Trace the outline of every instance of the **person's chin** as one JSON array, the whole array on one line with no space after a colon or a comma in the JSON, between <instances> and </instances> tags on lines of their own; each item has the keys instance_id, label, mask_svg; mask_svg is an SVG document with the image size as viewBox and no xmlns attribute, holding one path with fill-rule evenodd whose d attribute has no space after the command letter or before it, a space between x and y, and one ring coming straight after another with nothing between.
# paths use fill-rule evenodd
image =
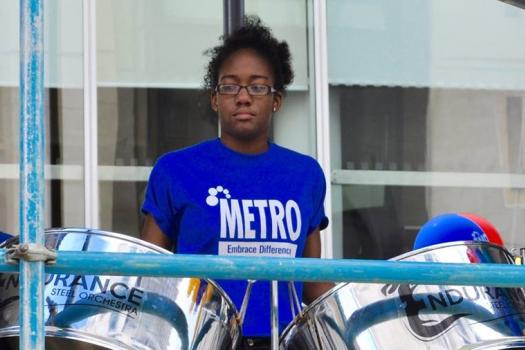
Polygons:
<instances>
[{"instance_id":1,"label":"person's chin","mask_svg":"<svg viewBox=\"0 0 525 350\"><path fill-rule=\"evenodd\" d=\"M246 142L256 139L258 139L261 133L259 131L252 128L242 127L237 127L231 134L237 139Z\"/></svg>"}]
</instances>

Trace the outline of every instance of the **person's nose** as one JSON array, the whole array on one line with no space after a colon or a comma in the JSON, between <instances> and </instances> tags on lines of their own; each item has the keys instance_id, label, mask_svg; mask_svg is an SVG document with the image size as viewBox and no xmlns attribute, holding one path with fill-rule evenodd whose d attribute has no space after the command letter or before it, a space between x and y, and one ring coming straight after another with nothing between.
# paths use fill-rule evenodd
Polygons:
<instances>
[{"instance_id":1,"label":"person's nose","mask_svg":"<svg viewBox=\"0 0 525 350\"><path fill-rule=\"evenodd\" d=\"M236 102L239 104L250 104L252 101L252 97L248 92L247 88L245 87L241 87L241 88L236 96Z\"/></svg>"}]
</instances>

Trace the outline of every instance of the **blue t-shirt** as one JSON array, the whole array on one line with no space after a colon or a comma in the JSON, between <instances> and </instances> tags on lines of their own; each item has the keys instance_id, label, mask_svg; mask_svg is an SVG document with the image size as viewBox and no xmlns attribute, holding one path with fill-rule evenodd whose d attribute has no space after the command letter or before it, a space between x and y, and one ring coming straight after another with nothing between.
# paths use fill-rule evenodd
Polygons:
<instances>
[{"instance_id":1,"label":"blue t-shirt","mask_svg":"<svg viewBox=\"0 0 525 350\"><path fill-rule=\"evenodd\" d=\"M176 252L183 254L200 254L281 257L301 257L308 234L318 228L324 229L328 223L323 204L326 190L325 178L319 165L313 158L270 143L267 152L255 155L242 154L228 148L217 138L181 150L168 153L159 158L151 173L142 210L153 217L160 228L176 245ZM269 336L271 327L270 306L270 282L258 280L253 287L243 329L244 336ZM279 322L281 330L292 320L287 283L283 282L279 284ZM239 309L246 289L246 281L217 281ZM302 283L295 283L299 299L302 294Z\"/></svg>"}]
</instances>

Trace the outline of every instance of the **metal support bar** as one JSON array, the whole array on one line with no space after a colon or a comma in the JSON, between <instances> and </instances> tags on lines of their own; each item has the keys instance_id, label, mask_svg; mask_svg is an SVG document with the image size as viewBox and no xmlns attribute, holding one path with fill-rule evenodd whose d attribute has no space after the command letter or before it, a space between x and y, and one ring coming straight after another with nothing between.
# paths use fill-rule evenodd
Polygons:
<instances>
[{"instance_id":1,"label":"metal support bar","mask_svg":"<svg viewBox=\"0 0 525 350\"><path fill-rule=\"evenodd\" d=\"M286 258L246 257L227 257L204 255L187 255L179 254L173 255L130 253L117 253L58 251L56 265L46 266L46 273L124 275L135 276L139 275L181 277L197 277L215 279L249 279L290 281L328 281L341 282L346 281L370 283L406 283L428 285L457 285L480 286L525 287L525 267L521 265L445 263L343 259ZM5 249L0 249L0 271L12 271L13 267L5 262Z\"/></svg>"},{"instance_id":2,"label":"metal support bar","mask_svg":"<svg viewBox=\"0 0 525 350\"><path fill-rule=\"evenodd\" d=\"M328 218L332 223L332 189L329 185L331 180L330 178L331 160L330 135L329 100L328 68L327 29L326 1L312 1L313 15L313 72L310 74L314 80L310 86L314 86L315 100L316 135L317 157L321 166L324 170L325 180L327 184L325 200L324 205ZM333 258L333 238L332 225L330 225L323 231L322 238L322 256L326 258Z\"/></svg>"},{"instance_id":3,"label":"metal support bar","mask_svg":"<svg viewBox=\"0 0 525 350\"><path fill-rule=\"evenodd\" d=\"M271 350L278 350L279 342L279 323L278 300L278 281L273 280L271 283Z\"/></svg>"},{"instance_id":4,"label":"metal support bar","mask_svg":"<svg viewBox=\"0 0 525 350\"><path fill-rule=\"evenodd\" d=\"M520 8L525 9L525 0L499 0L509 4Z\"/></svg>"},{"instance_id":5,"label":"metal support bar","mask_svg":"<svg viewBox=\"0 0 525 350\"><path fill-rule=\"evenodd\" d=\"M244 0L223 0L224 18L224 36L227 37L236 30L243 25L244 19Z\"/></svg>"},{"instance_id":6,"label":"metal support bar","mask_svg":"<svg viewBox=\"0 0 525 350\"><path fill-rule=\"evenodd\" d=\"M84 197L85 201L84 206L84 212L85 226L91 228L97 228L100 226L99 217L99 178L98 155L98 119L97 96L97 78L96 73L97 69L96 32L96 1L92 0L83 0L83 79L84 101Z\"/></svg>"},{"instance_id":7,"label":"metal support bar","mask_svg":"<svg viewBox=\"0 0 525 350\"><path fill-rule=\"evenodd\" d=\"M19 209L20 233L20 240L22 244L29 243L43 244L44 220L44 154L45 141L44 122L44 50L43 29L44 17L42 0L20 0L20 205ZM20 260L20 318L21 322L19 342L20 349L43 350L45 334L43 325L44 313L43 304L44 280L44 263L40 261L30 261Z\"/></svg>"},{"instance_id":8,"label":"metal support bar","mask_svg":"<svg viewBox=\"0 0 525 350\"><path fill-rule=\"evenodd\" d=\"M247 285L239 313L239 318L238 316L239 321L239 325L242 326L243 325L250 297L252 288L254 283L257 282L254 280L249 280L247 281Z\"/></svg>"}]
</instances>

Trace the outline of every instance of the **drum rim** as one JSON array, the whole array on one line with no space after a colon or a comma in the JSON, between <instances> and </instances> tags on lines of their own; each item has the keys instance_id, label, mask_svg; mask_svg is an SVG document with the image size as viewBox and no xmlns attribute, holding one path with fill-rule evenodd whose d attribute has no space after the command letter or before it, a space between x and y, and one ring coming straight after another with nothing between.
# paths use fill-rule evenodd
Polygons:
<instances>
[{"instance_id":1,"label":"drum rim","mask_svg":"<svg viewBox=\"0 0 525 350\"><path fill-rule=\"evenodd\" d=\"M386 260L389 261L397 261L404 260L415 255L418 255L422 253L430 252L437 249L458 246L490 246L491 248L495 248L503 252L507 257L512 258L512 254L504 247L490 242L482 241L454 241L452 242L447 242L429 246L407 252L392 258ZM329 296L338 292L339 290L347 285L356 282L339 282L336 286L324 293L302 310L303 315L309 313L311 309L315 308L325 300ZM282 342L286 336L297 323L299 316L298 314L284 329L281 334L279 342Z\"/></svg>"},{"instance_id":2,"label":"drum rim","mask_svg":"<svg viewBox=\"0 0 525 350\"><path fill-rule=\"evenodd\" d=\"M115 232L97 229L86 228L78 227L54 227L52 228L48 228L44 230L44 235L57 233L64 232L91 234L116 238L136 244L152 250L155 252L166 254L173 254L172 252L166 249L149 242L139 239L139 238L124 234ZM19 235L10 238L4 242L3 247L7 247L12 244L18 242L20 237Z\"/></svg>"},{"instance_id":3,"label":"drum rim","mask_svg":"<svg viewBox=\"0 0 525 350\"><path fill-rule=\"evenodd\" d=\"M506 347L507 346L514 346L518 345L521 347L525 346L525 336L512 336L508 337L503 337L498 339L490 340L485 341L472 344L468 344L458 350L497 350L508 349L512 349L515 347ZM501 346L506 346L502 348Z\"/></svg>"},{"instance_id":4,"label":"drum rim","mask_svg":"<svg viewBox=\"0 0 525 350\"><path fill-rule=\"evenodd\" d=\"M495 244L491 242L483 241L477 241L471 240L465 241L457 241L441 243L425 247L415 250L410 251L386 260L391 261L399 261L423 253L430 252L434 250L447 247L458 246L489 246L500 250L505 253L508 257L512 257L512 255L505 247Z\"/></svg>"},{"instance_id":5,"label":"drum rim","mask_svg":"<svg viewBox=\"0 0 525 350\"><path fill-rule=\"evenodd\" d=\"M115 232L96 229L77 227L58 227L56 228L51 228L45 229L44 234L57 234L62 232L66 233L91 234L119 239L148 248L155 252L162 254L171 255L174 253L164 248L158 246L154 244L129 235ZM238 316L239 312L235 304L230 297L216 281L212 279L202 278L198 278L211 284L220 294ZM11 244L19 242L19 236L15 236L4 242L7 244L3 247L8 247L8 244ZM156 278L179 278L183 279L188 278L195 278L193 277L163 277L145 276L143 277Z\"/></svg>"},{"instance_id":6,"label":"drum rim","mask_svg":"<svg viewBox=\"0 0 525 350\"><path fill-rule=\"evenodd\" d=\"M67 232L80 233L93 234L115 238L119 238L126 241L137 244L163 254L171 255L176 254L166 249L149 242L140 239L132 236L115 232L96 229L82 228L73 227L71 228L50 228L45 230L45 234L59 232ZM215 281L213 279L199 278L213 285L213 287L217 289L223 298L225 298L228 303L233 309L235 314L239 314L236 306L231 299L219 284ZM162 277L165 278L193 278L191 277ZM152 276L143 276L145 277L156 278Z\"/></svg>"},{"instance_id":7,"label":"drum rim","mask_svg":"<svg viewBox=\"0 0 525 350\"><path fill-rule=\"evenodd\" d=\"M86 251L112 251L129 252L134 250L134 248L143 248L144 253L163 254L174 254L174 253L150 243L129 235L114 232L95 229L76 227L64 228L49 228L44 230L44 240L48 241L50 248L56 249L52 244L60 245L52 242L56 238L65 237L72 234L71 239L86 240L89 235L94 235L93 238L108 243L108 248L87 248ZM216 281L200 277L197 279L207 284L213 294L219 299L222 304L220 312L212 314L225 329L234 345L242 336L242 328L238 321L232 324L231 320L238 320L239 312L236 305L230 297ZM101 346L109 349L130 350L134 349L119 341L110 340L104 335L101 339L92 333L86 333L83 329L46 326L46 336L66 338L82 342L82 341ZM20 336L20 326L0 328L0 338ZM176 277L164 276L149 276L145 275L144 277L155 279L190 280L191 276ZM17 244L20 238L18 235L7 241L9 245ZM82 275L104 275L103 273L95 274L89 272ZM120 242L121 246L116 248L111 244ZM68 250L65 247L60 249Z\"/></svg>"},{"instance_id":8,"label":"drum rim","mask_svg":"<svg viewBox=\"0 0 525 350\"><path fill-rule=\"evenodd\" d=\"M174 253L166 249L149 242L139 239L139 238L124 234L115 232L97 229L84 228L76 227L65 227L63 228L51 228L45 229L45 234L49 234L53 233L64 232L78 233L93 234L110 237L119 238L125 241L128 241L153 250L160 253L167 254L174 254Z\"/></svg>"},{"instance_id":9,"label":"drum rim","mask_svg":"<svg viewBox=\"0 0 525 350\"><path fill-rule=\"evenodd\" d=\"M132 350L133 348L119 341L114 340L111 338L100 337L89 333L72 328L62 328L51 326L44 326L45 334L45 338L55 338L72 340L81 342L87 344L103 347L108 349L123 350ZM20 337L20 326L7 327L9 328L0 329L0 339L7 338Z\"/></svg>"}]
</instances>

